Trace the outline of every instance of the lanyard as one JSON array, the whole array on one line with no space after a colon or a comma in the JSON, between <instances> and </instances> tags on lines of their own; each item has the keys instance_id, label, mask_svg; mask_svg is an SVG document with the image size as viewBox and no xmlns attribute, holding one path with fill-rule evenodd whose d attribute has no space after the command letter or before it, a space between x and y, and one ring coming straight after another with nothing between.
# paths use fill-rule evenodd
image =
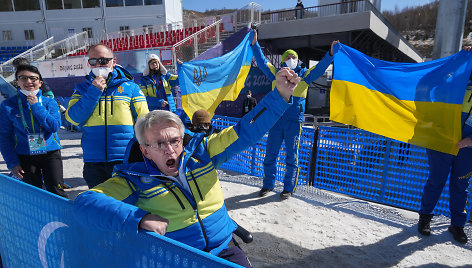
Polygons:
<instances>
[{"instance_id":1,"label":"lanyard","mask_svg":"<svg viewBox=\"0 0 472 268\"><path fill-rule=\"evenodd\" d=\"M29 134L29 127L28 127L26 122L25 117L23 110L23 106L20 95L18 95L22 93L18 93L17 95L17 99L19 108L22 121L23 126L27 133ZM30 109L31 118L31 122L33 130L33 134L34 132L34 124L32 115ZM41 96L39 96L38 99L39 103L42 103L41 98Z\"/></svg>"}]
</instances>

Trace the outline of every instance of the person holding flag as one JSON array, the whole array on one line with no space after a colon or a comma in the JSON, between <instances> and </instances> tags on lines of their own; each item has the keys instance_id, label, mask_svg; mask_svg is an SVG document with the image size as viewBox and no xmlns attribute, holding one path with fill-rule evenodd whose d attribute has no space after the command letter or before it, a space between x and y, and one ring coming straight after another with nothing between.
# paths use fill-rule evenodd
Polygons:
<instances>
[{"instance_id":1,"label":"person holding flag","mask_svg":"<svg viewBox=\"0 0 472 268\"><path fill-rule=\"evenodd\" d=\"M282 56L282 67L287 67L297 73L301 80L293 94L294 103L284 114L268 133L266 155L263 162L264 168L264 173L263 186L258 195L262 197L272 191L275 185L276 169L276 162L279 150L283 141L285 141L286 153L286 171L284 179L284 188L280 195L281 199L288 199L296 189L299 172L298 171L298 146L301 130L301 125L304 115L308 85L317 79L322 75L333 60L333 47L340 41L333 41L330 49L317 65L309 69L305 68L298 60L298 55L295 51L290 49L284 52ZM272 83L274 88L276 69L265 57L257 40L257 32L254 30L254 38L252 42L253 53L258 66L269 79Z\"/></svg>"},{"instance_id":2,"label":"person holding flag","mask_svg":"<svg viewBox=\"0 0 472 268\"><path fill-rule=\"evenodd\" d=\"M449 177L449 193L450 191L449 207L451 214L451 224L448 229L455 240L461 243L467 243L468 239L464 229L467 217L465 209L467 198L467 189L469 185L469 181L472 176L472 166L471 162L472 156L472 118L471 114L472 106L472 81L469 80L462 107L462 113L461 117L462 123L462 138L457 145L459 149L458 156L430 149L426 149L428 157L429 169L429 176L423 192L419 214L418 230L420 234L428 236L432 233L430 225L433 215L433 211L440 197L447 180ZM470 52L471 47L464 48Z\"/></svg>"}]
</instances>

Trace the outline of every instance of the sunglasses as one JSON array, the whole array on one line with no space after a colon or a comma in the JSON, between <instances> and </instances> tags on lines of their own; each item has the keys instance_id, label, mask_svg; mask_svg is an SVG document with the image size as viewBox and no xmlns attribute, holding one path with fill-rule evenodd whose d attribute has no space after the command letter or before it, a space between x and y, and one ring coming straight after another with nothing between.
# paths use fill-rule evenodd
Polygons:
<instances>
[{"instance_id":1,"label":"sunglasses","mask_svg":"<svg viewBox=\"0 0 472 268\"><path fill-rule=\"evenodd\" d=\"M31 82L35 82L39 80L39 77L37 76L29 76L21 75L18 77L18 81L19 80L23 82L27 82L25 81L31 80Z\"/></svg>"},{"instance_id":2,"label":"sunglasses","mask_svg":"<svg viewBox=\"0 0 472 268\"><path fill-rule=\"evenodd\" d=\"M113 60L113 58L90 58L89 57L88 62L91 66L96 66L97 64L101 65L105 65L109 63L109 61Z\"/></svg>"}]
</instances>

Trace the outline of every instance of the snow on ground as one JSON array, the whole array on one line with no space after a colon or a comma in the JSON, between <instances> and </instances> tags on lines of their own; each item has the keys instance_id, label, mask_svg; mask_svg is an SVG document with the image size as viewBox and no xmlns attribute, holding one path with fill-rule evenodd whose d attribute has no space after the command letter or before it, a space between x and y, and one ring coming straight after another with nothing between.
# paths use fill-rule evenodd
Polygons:
<instances>
[{"instance_id":1,"label":"snow on ground","mask_svg":"<svg viewBox=\"0 0 472 268\"><path fill-rule=\"evenodd\" d=\"M416 232L417 213L360 200L306 186L298 187L295 196L282 202L278 194L282 190L281 185L276 186L275 192L261 199L257 196L262 182L259 178L227 171L219 171L222 187L225 195L227 207L232 218L242 226L252 232L255 240L249 244L239 243L255 267L422 267L472 267L472 227L469 222L466 226L466 232L470 238L468 244L462 245L454 241L447 230L449 219L443 216L435 217L432 224L433 234L429 237L422 237ZM80 133L61 130L59 134L63 146L62 155L64 163L64 181L73 188L68 191L70 199L88 188L82 178L82 151L80 147ZM0 172L8 174L2 157L0 164Z\"/></svg>"}]
</instances>

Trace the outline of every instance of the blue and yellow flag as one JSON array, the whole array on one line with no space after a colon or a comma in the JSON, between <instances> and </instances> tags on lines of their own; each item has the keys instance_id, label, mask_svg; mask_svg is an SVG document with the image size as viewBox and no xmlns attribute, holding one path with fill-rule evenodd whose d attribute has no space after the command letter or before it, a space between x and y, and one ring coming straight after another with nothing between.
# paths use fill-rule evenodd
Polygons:
<instances>
[{"instance_id":1,"label":"blue and yellow flag","mask_svg":"<svg viewBox=\"0 0 472 268\"><path fill-rule=\"evenodd\" d=\"M206 60L184 62L178 69L178 74L180 83L182 99L182 106L187 115L191 118L194 112L200 109L205 109L213 116L216 108L223 101L235 101L243 87L251 66L253 54L250 46L253 36L252 30L245 37L239 45L233 50L219 57Z\"/></svg>"},{"instance_id":2,"label":"blue and yellow flag","mask_svg":"<svg viewBox=\"0 0 472 268\"><path fill-rule=\"evenodd\" d=\"M339 44L339 48L334 57L334 74L330 98L330 119L338 122L355 126L365 130L408 143L455 155L458 151L456 145L461 138L461 116L462 104L467 84L472 68L472 52L462 51L448 57L433 61L421 63L400 63L383 61L369 57L356 50L345 45Z\"/></svg>"}]
</instances>

